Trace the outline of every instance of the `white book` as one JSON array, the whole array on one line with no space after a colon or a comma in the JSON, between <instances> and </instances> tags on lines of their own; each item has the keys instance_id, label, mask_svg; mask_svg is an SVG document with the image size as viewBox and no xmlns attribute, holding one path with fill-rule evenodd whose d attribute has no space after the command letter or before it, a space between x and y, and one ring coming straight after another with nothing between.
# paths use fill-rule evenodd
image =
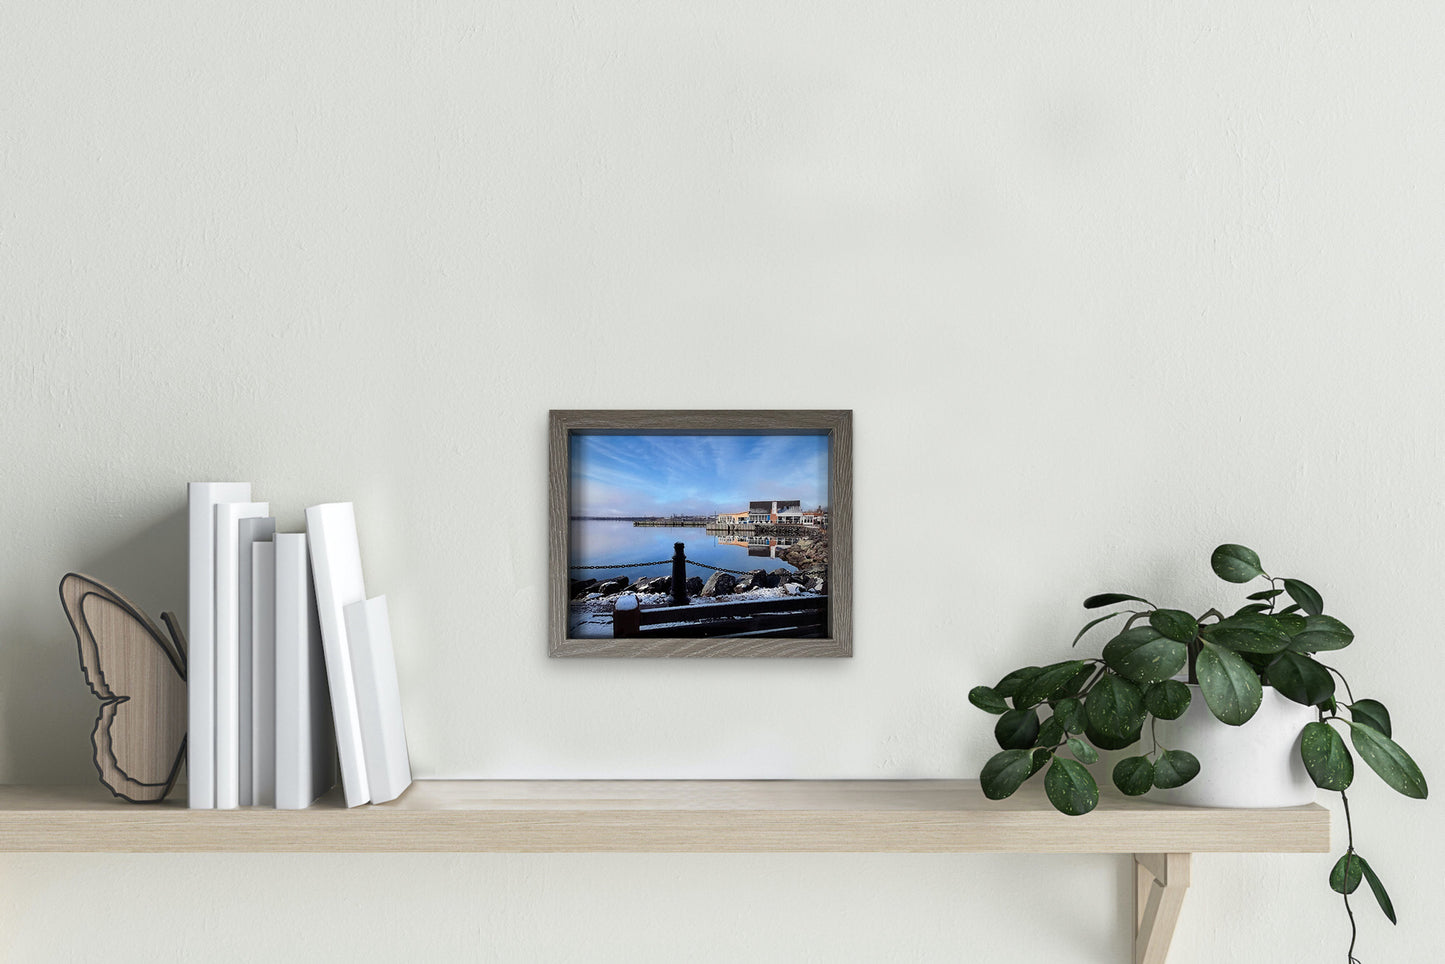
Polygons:
<instances>
[{"instance_id":1,"label":"white book","mask_svg":"<svg viewBox=\"0 0 1445 964\"><path fill-rule=\"evenodd\" d=\"M243 519L266 517L269 510L268 503L219 503L216 508L215 696L215 807L226 809L240 806L240 704L240 631L241 615L240 592L240 524ZM245 580L249 584L249 568Z\"/></svg>"},{"instance_id":2,"label":"white book","mask_svg":"<svg viewBox=\"0 0 1445 964\"><path fill-rule=\"evenodd\" d=\"M369 792L373 803L382 803L397 798L411 783L409 757L405 736L399 687L385 595L345 606L345 617L351 653Z\"/></svg>"},{"instance_id":3,"label":"white book","mask_svg":"<svg viewBox=\"0 0 1445 964\"><path fill-rule=\"evenodd\" d=\"M346 605L365 600L365 594L353 504L346 502L313 506L306 510L308 548L310 552L321 634L330 694L345 803L349 807L368 802L369 794L344 611Z\"/></svg>"},{"instance_id":4,"label":"white book","mask_svg":"<svg viewBox=\"0 0 1445 964\"><path fill-rule=\"evenodd\" d=\"M188 574L187 659L188 731L187 746L189 807L215 808L214 732L215 718L215 540L214 506L223 502L245 502L251 499L251 483L231 482L193 482L188 485Z\"/></svg>"},{"instance_id":5,"label":"white book","mask_svg":"<svg viewBox=\"0 0 1445 964\"><path fill-rule=\"evenodd\" d=\"M335 741L319 625L304 533L278 533L274 536L276 621L275 640L276 665L275 740L275 805L282 809L304 809L334 785L336 765Z\"/></svg>"},{"instance_id":6,"label":"white book","mask_svg":"<svg viewBox=\"0 0 1445 964\"><path fill-rule=\"evenodd\" d=\"M251 559L251 684L250 729L248 745L242 752L243 758L250 754L249 788L243 780L241 791L243 806L249 793L251 805L275 807L276 637L276 617L275 544L270 541L258 541L253 544ZM248 735L243 728L242 737Z\"/></svg>"},{"instance_id":7,"label":"white book","mask_svg":"<svg viewBox=\"0 0 1445 964\"><path fill-rule=\"evenodd\" d=\"M253 788L253 760L254 650L255 642L253 565L255 546L268 543L275 532L275 520L269 517L241 519L238 523L238 691L237 762L240 806L248 806L256 804ZM274 586L274 581L268 581L267 586ZM269 618L266 625L274 625Z\"/></svg>"}]
</instances>

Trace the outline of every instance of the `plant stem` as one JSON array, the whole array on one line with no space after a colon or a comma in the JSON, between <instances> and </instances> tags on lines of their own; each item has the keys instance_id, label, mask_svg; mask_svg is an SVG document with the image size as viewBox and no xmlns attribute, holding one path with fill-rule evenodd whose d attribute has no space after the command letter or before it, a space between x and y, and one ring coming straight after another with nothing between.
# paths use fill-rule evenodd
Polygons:
<instances>
[{"instance_id":1,"label":"plant stem","mask_svg":"<svg viewBox=\"0 0 1445 964\"><path fill-rule=\"evenodd\" d=\"M1353 842L1353 831L1348 799L1345 792L1341 790L1340 795L1343 803L1347 829L1347 849L1344 876L1343 899L1345 908L1350 922L1351 938L1347 954L1347 964L1359 964L1353 953L1357 937L1357 927L1354 915L1349 900L1348 886L1355 850Z\"/></svg>"},{"instance_id":2,"label":"plant stem","mask_svg":"<svg viewBox=\"0 0 1445 964\"><path fill-rule=\"evenodd\" d=\"M1337 675L1345 687L1348 698L1351 703L1355 702L1350 684L1343 674L1339 671L1325 664L1321 663L1327 670Z\"/></svg>"}]
</instances>

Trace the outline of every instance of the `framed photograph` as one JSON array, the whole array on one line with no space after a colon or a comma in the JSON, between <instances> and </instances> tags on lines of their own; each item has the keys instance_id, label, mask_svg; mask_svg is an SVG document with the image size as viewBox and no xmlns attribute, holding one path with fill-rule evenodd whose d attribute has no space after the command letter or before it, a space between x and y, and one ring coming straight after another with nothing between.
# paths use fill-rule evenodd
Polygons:
<instances>
[{"instance_id":1,"label":"framed photograph","mask_svg":"<svg viewBox=\"0 0 1445 964\"><path fill-rule=\"evenodd\" d=\"M555 410L550 413L549 652L556 657L851 657L851 410L612 411Z\"/></svg>"}]
</instances>

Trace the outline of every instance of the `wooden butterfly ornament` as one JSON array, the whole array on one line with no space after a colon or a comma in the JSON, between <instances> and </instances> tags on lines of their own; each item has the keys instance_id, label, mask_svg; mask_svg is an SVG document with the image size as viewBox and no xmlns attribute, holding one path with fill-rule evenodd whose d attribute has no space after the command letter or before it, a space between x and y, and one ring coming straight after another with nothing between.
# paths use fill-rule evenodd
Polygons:
<instances>
[{"instance_id":1,"label":"wooden butterfly ornament","mask_svg":"<svg viewBox=\"0 0 1445 964\"><path fill-rule=\"evenodd\" d=\"M146 614L114 590L89 577L69 572L60 582L61 601L78 643L81 667L90 689L102 702L92 735L94 762L103 784L119 797L136 803L161 801L172 789L184 759L188 712L185 638L172 613L161 613L170 634L168 638Z\"/></svg>"}]
</instances>

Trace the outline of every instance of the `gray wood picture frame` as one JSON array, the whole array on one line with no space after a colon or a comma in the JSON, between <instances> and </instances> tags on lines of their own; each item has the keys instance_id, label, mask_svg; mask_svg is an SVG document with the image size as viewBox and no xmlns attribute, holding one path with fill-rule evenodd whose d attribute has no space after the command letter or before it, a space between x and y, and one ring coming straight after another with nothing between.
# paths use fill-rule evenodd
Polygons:
<instances>
[{"instance_id":1,"label":"gray wood picture frame","mask_svg":"<svg viewBox=\"0 0 1445 964\"><path fill-rule=\"evenodd\" d=\"M852 561L852 411L843 410L552 410L549 414L549 653L550 657L668 658L727 657L851 657L852 651L851 565ZM829 440L828 575L826 630L825 637L568 638L571 492L570 437L574 434L646 434L650 432L681 434L734 433L784 434L790 432L826 434Z\"/></svg>"}]
</instances>

